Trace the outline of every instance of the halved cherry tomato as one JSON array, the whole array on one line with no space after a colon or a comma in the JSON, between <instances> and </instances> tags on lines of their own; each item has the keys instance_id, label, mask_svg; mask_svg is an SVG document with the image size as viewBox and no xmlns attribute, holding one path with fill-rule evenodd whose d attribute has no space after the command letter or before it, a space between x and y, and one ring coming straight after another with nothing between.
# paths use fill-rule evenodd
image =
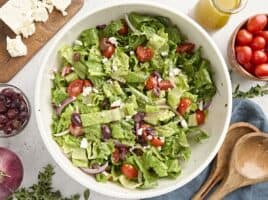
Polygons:
<instances>
[{"instance_id":1,"label":"halved cherry tomato","mask_svg":"<svg viewBox=\"0 0 268 200\"><path fill-rule=\"evenodd\" d=\"M265 52L261 50L258 50L253 52L252 61L255 65L257 65L265 63L267 61L267 57Z\"/></svg>"},{"instance_id":2,"label":"halved cherry tomato","mask_svg":"<svg viewBox=\"0 0 268 200\"><path fill-rule=\"evenodd\" d=\"M115 149L112 154L112 158L113 162L117 163L118 161L119 163L120 157L120 153L119 149L115 148Z\"/></svg>"},{"instance_id":3,"label":"halved cherry tomato","mask_svg":"<svg viewBox=\"0 0 268 200\"><path fill-rule=\"evenodd\" d=\"M190 53L194 50L195 46L195 44L187 42L186 42L179 44L176 49L176 52L179 53Z\"/></svg>"},{"instance_id":4,"label":"halved cherry tomato","mask_svg":"<svg viewBox=\"0 0 268 200\"><path fill-rule=\"evenodd\" d=\"M138 171L133 165L129 164L123 164L121 167L121 171L127 178L132 179L136 178L138 175Z\"/></svg>"},{"instance_id":5,"label":"halved cherry tomato","mask_svg":"<svg viewBox=\"0 0 268 200\"><path fill-rule=\"evenodd\" d=\"M252 57L252 49L248 46L237 46L236 49L236 55L237 59L240 64L245 64L249 63Z\"/></svg>"},{"instance_id":6,"label":"halved cherry tomato","mask_svg":"<svg viewBox=\"0 0 268 200\"><path fill-rule=\"evenodd\" d=\"M83 91L84 81L82 80L76 80L72 81L69 85L67 89L67 92L69 95L70 96L76 97L77 96Z\"/></svg>"},{"instance_id":7,"label":"halved cherry tomato","mask_svg":"<svg viewBox=\"0 0 268 200\"><path fill-rule=\"evenodd\" d=\"M115 51L115 46L111 43L109 42L108 38L102 38L100 42L100 49L102 53L102 55L106 57L106 58L110 58L114 53Z\"/></svg>"},{"instance_id":8,"label":"halved cherry tomato","mask_svg":"<svg viewBox=\"0 0 268 200\"><path fill-rule=\"evenodd\" d=\"M196 112L196 116L197 124L200 125L204 123L205 121L205 115L204 111L198 110Z\"/></svg>"},{"instance_id":9,"label":"halved cherry tomato","mask_svg":"<svg viewBox=\"0 0 268 200\"><path fill-rule=\"evenodd\" d=\"M252 33L251 33L245 29L241 29L237 34L237 38L236 39L239 45L246 45L251 43L253 38L253 37Z\"/></svg>"},{"instance_id":10,"label":"halved cherry tomato","mask_svg":"<svg viewBox=\"0 0 268 200\"><path fill-rule=\"evenodd\" d=\"M192 103L192 101L188 98L182 98L180 101L179 105L178 106L177 111L182 115L184 115L188 108Z\"/></svg>"},{"instance_id":11,"label":"halved cherry tomato","mask_svg":"<svg viewBox=\"0 0 268 200\"><path fill-rule=\"evenodd\" d=\"M263 30L265 31L261 31L256 34L260 36L262 36L265 40L267 45L268 43L268 30Z\"/></svg>"},{"instance_id":12,"label":"halved cherry tomato","mask_svg":"<svg viewBox=\"0 0 268 200\"><path fill-rule=\"evenodd\" d=\"M151 90L157 87L157 78L153 76L149 76L149 77L146 82L145 84L145 88L148 90Z\"/></svg>"},{"instance_id":13,"label":"halved cherry tomato","mask_svg":"<svg viewBox=\"0 0 268 200\"><path fill-rule=\"evenodd\" d=\"M117 32L121 35L126 35L128 32L128 26L124 20L122 23L122 28Z\"/></svg>"},{"instance_id":14,"label":"halved cherry tomato","mask_svg":"<svg viewBox=\"0 0 268 200\"><path fill-rule=\"evenodd\" d=\"M152 145L156 147L159 147L164 145L164 142L158 138L154 137L151 142Z\"/></svg>"},{"instance_id":15,"label":"halved cherry tomato","mask_svg":"<svg viewBox=\"0 0 268 200\"><path fill-rule=\"evenodd\" d=\"M254 50L260 50L264 48L266 44L266 42L264 38L260 36L255 36L257 37L253 38L253 40L251 44L251 48Z\"/></svg>"},{"instance_id":16,"label":"halved cherry tomato","mask_svg":"<svg viewBox=\"0 0 268 200\"><path fill-rule=\"evenodd\" d=\"M263 64L256 66L255 71L255 75L259 77L267 77L268 75L268 64L266 63L267 64Z\"/></svg>"},{"instance_id":17,"label":"halved cherry tomato","mask_svg":"<svg viewBox=\"0 0 268 200\"><path fill-rule=\"evenodd\" d=\"M138 46L136 50L136 54L139 61L142 62L150 61L153 57L153 52L151 48L142 46Z\"/></svg>"},{"instance_id":18,"label":"halved cherry tomato","mask_svg":"<svg viewBox=\"0 0 268 200\"><path fill-rule=\"evenodd\" d=\"M268 16L260 14L262 15L257 15L249 19L247 23L247 30L252 33L256 33L264 29L267 23L267 17Z\"/></svg>"},{"instance_id":19,"label":"halved cherry tomato","mask_svg":"<svg viewBox=\"0 0 268 200\"><path fill-rule=\"evenodd\" d=\"M169 88L173 88L173 86L171 82L172 81L166 80L162 80L159 82L159 86L160 90L168 90Z\"/></svg>"}]
</instances>

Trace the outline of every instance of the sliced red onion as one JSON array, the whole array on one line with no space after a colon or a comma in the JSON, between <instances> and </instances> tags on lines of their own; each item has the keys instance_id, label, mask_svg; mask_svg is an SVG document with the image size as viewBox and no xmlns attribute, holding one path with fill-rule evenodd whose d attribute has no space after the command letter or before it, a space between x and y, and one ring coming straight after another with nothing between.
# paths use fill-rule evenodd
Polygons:
<instances>
[{"instance_id":1,"label":"sliced red onion","mask_svg":"<svg viewBox=\"0 0 268 200\"><path fill-rule=\"evenodd\" d=\"M82 126L82 123L81 118L79 113L72 113L71 118L71 123L75 126Z\"/></svg>"},{"instance_id":2,"label":"sliced red onion","mask_svg":"<svg viewBox=\"0 0 268 200\"><path fill-rule=\"evenodd\" d=\"M111 46L111 44L108 39L109 38L102 38L100 42L100 49L103 51L107 49Z\"/></svg>"},{"instance_id":3,"label":"sliced red onion","mask_svg":"<svg viewBox=\"0 0 268 200\"><path fill-rule=\"evenodd\" d=\"M102 125L101 126L102 136L103 140L107 140L111 138L111 131L109 126L105 124L104 124Z\"/></svg>"},{"instance_id":4,"label":"sliced red onion","mask_svg":"<svg viewBox=\"0 0 268 200\"><path fill-rule=\"evenodd\" d=\"M128 26L131 30L131 31L136 32L141 32L135 28L131 23L129 19L127 14L125 14L125 20Z\"/></svg>"},{"instance_id":5,"label":"sliced red onion","mask_svg":"<svg viewBox=\"0 0 268 200\"><path fill-rule=\"evenodd\" d=\"M210 101L205 103L204 102L203 109L203 110L207 110L211 105L212 101Z\"/></svg>"},{"instance_id":6,"label":"sliced red onion","mask_svg":"<svg viewBox=\"0 0 268 200\"><path fill-rule=\"evenodd\" d=\"M61 74L62 78L63 77L69 74L73 71L71 67L70 66L66 66L64 67L63 68Z\"/></svg>"},{"instance_id":7,"label":"sliced red onion","mask_svg":"<svg viewBox=\"0 0 268 200\"><path fill-rule=\"evenodd\" d=\"M76 99L76 97L70 97L66 99L59 105L61 106L56 107L56 113L59 117L61 113L66 106L71 103L75 101Z\"/></svg>"},{"instance_id":8,"label":"sliced red onion","mask_svg":"<svg viewBox=\"0 0 268 200\"><path fill-rule=\"evenodd\" d=\"M136 113L133 117L134 122L138 122L136 123L141 122L144 120L145 113L141 112L137 112L139 113Z\"/></svg>"},{"instance_id":9,"label":"sliced red onion","mask_svg":"<svg viewBox=\"0 0 268 200\"><path fill-rule=\"evenodd\" d=\"M105 163L105 164L101 166L97 166L97 168L81 168L83 172L84 171L85 173L92 174L98 174L104 171L105 171L105 170L108 166L108 162Z\"/></svg>"}]
</instances>

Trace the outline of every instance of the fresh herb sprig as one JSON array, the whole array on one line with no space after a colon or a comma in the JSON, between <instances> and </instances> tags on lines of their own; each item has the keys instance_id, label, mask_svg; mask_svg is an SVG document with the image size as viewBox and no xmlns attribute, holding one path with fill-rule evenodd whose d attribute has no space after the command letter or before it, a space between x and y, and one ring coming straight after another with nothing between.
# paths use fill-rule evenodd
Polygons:
<instances>
[{"instance_id":1,"label":"fresh herb sprig","mask_svg":"<svg viewBox=\"0 0 268 200\"><path fill-rule=\"evenodd\" d=\"M236 98L252 98L260 96L263 96L268 94L268 83L266 83L266 84L262 86L258 84L257 85L252 87L247 91L240 91L240 85L238 84L235 89L233 93L233 97Z\"/></svg>"},{"instance_id":2,"label":"fresh herb sprig","mask_svg":"<svg viewBox=\"0 0 268 200\"><path fill-rule=\"evenodd\" d=\"M40 171L38 175L38 182L32 185L31 187L27 188L22 188L16 191L12 196L7 199L10 200L15 200L13 199L20 200L78 200L80 199L80 195L76 194L71 196L72 197L63 197L60 191L58 190L54 190L52 186L52 178L55 173L54 170L53 166L49 164ZM87 189L84 193L84 200L88 200L90 193Z\"/></svg>"}]
</instances>

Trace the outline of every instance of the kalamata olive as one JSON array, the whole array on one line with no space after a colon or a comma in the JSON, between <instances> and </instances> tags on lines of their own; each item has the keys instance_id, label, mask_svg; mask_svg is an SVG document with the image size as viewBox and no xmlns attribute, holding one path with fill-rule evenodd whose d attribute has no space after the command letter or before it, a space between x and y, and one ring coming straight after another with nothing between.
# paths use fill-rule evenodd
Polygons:
<instances>
[{"instance_id":1,"label":"kalamata olive","mask_svg":"<svg viewBox=\"0 0 268 200\"><path fill-rule=\"evenodd\" d=\"M28 118L28 112L24 111L23 111L19 113L18 118L19 120L23 122L24 121Z\"/></svg>"},{"instance_id":2,"label":"kalamata olive","mask_svg":"<svg viewBox=\"0 0 268 200\"><path fill-rule=\"evenodd\" d=\"M19 113L18 109L14 108L13 109L9 109L7 112L7 117L10 119L14 119Z\"/></svg>"},{"instance_id":3,"label":"kalamata olive","mask_svg":"<svg viewBox=\"0 0 268 200\"><path fill-rule=\"evenodd\" d=\"M144 118L145 114L143 112L140 112L136 113L133 117L134 122L142 122Z\"/></svg>"},{"instance_id":4,"label":"kalamata olive","mask_svg":"<svg viewBox=\"0 0 268 200\"><path fill-rule=\"evenodd\" d=\"M21 101L17 98L13 100L10 105L10 108L13 108L20 109Z\"/></svg>"},{"instance_id":5,"label":"kalamata olive","mask_svg":"<svg viewBox=\"0 0 268 200\"><path fill-rule=\"evenodd\" d=\"M12 101L12 97L6 97L5 106L8 108L10 108Z\"/></svg>"},{"instance_id":6,"label":"kalamata olive","mask_svg":"<svg viewBox=\"0 0 268 200\"><path fill-rule=\"evenodd\" d=\"M80 61L81 57L80 53L76 52L73 54L73 61L76 62Z\"/></svg>"},{"instance_id":7,"label":"kalamata olive","mask_svg":"<svg viewBox=\"0 0 268 200\"><path fill-rule=\"evenodd\" d=\"M101 126L102 136L103 140L107 140L111 138L111 131L108 125L104 124Z\"/></svg>"},{"instance_id":8,"label":"kalamata olive","mask_svg":"<svg viewBox=\"0 0 268 200\"><path fill-rule=\"evenodd\" d=\"M12 125L11 124L7 124L3 129L4 133L7 134L7 135L12 133L13 131Z\"/></svg>"},{"instance_id":9,"label":"kalamata olive","mask_svg":"<svg viewBox=\"0 0 268 200\"><path fill-rule=\"evenodd\" d=\"M99 30L104 29L106 26L106 24L101 24L103 25L98 25L95 27Z\"/></svg>"},{"instance_id":10,"label":"kalamata olive","mask_svg":"<svg viewBox=\"0 0 268 200\"><path fill-rule=\"evenodd\" d=\"M4 124L7 123L8 119L4 114L0 114L0 124Z\"/></svg>"},{"instance_id":11,"label":"kalamata olive","mask_svg":"<svg viewBox=\"0 0 268 200\"><path fill-rule=\"evenodd\" d=\"M12 97L15 92L12 88L6 88L2 90L1 93L2 94L7 97Z\"/></svg>"},{"instance_id":12,"label":"kalamata olive","mask_svg":"<svg viewBox=\"0 0 268 200\"><path fill-rule=\"evenodd\" d=\"M77 137L80 136L84 135L84 132L82 127L80 126L75 126L71 124L69 127L70 133L75 136Z\"/></svg>"},{"instance_id":13,"label":"kalamata olive","mask_svg":"<svg viewBox=\"0 0 268 200\"><path fill-rule=\"evenodd\" d=\"M140 129L140 122L135 122L134 127L134 133L137 134L139 129Z\"/></svg>"},{"instance_id":14,"label":"kalamata olive","mask_svg":"<svg viewBox=\"0 0 268 200\"><path fill-rule=\"evenodd\" d=\"M7 111L7 107L5 106L5 102L0 101L0 113L5 113Z\"/></svg>"},{"instance_id":15,"label":"kalamata olive","mask_svg":"<svg viewBox=\"0 0 268 200\"><path fill-rule=\"evenodd\" d=\"M0 101L1 101L5 102L6 98L3 94L0 94Z\"/></svg>"},{"instance_id":16,"label":"kalamata olive","mask_svg":"<svg viewBox=\"0 0 268 200\"><path fill-rule=\"evenodd\" d=\"M107 98L105 98L102 102L100 106L101 106L102 109L109 109L110 107L109 99Z\"/></svg>"},{"instance_id":17,"label":"kalamata olive","mask_svg":"<svg viewBox=\"0 0 268 200\"><path fill-rule=\"evenodd\" d=\"M71 118L72 125L77 126L82 126L82 122L80 116L80 114L78 113L72 113Z\"/></svg>"},{"instance_id":18,"label":"kalamata olive","mask_svg":"<svg viewBox=\"0 0 268 200\"><path fill-rule=\"evenodd\" d=\"M120 155L120 160L124 160L126 155L128 151L128 148L121 148L119 149Z\"/></svg>"},{"instance_id":19,"label":"kalamata olive","mask_svg":"<svg viewBox=\"0 0 268 200\"><path fill-rule=\"evenodd\" d=\"M19 110L22 111L27 111L27 105L25 101L26 100L21 100L20 103Z\"/></svg>"}]
</instances>

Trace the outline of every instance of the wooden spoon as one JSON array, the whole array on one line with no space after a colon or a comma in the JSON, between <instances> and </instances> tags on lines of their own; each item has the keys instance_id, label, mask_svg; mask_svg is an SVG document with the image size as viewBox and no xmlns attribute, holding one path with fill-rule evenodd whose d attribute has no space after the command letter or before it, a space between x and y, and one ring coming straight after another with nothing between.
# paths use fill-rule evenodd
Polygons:
<instances>
[{"instance_id":1,"label":"wooden spoon","mask_svg":"<svg viewBox=\"0 0 268 200\"><path fill-rule=\"evenodd\" d=\"M237 189L245 186L267 181L268 181L268 135L258 132L245 135L238 140L233 149L227 175L224 178L222 182L214 193L210 196L209 200L218 200L222 199L229 193Z\"/></svg>"},{"instance_id":2,"label":"wooden spoon","mask_svg":"<svg viewBox=\"0 0 268 200\"><path fill-rule=\"evenodd\" d=\"M207 180L202 186L198 192L192 197L192 200L199 200L204 199L212 188L223 179L227 172L228 166L229 161L231 156L231 152L237 140L242 136L249 133L254 132L259 132L259 129L252 125L248 123L242 122L237 122L239 123L235 123L230 126L225 140L218 153L215 159L214 160L212 168L209 176Z\"/></svg>"}]
</instances>

